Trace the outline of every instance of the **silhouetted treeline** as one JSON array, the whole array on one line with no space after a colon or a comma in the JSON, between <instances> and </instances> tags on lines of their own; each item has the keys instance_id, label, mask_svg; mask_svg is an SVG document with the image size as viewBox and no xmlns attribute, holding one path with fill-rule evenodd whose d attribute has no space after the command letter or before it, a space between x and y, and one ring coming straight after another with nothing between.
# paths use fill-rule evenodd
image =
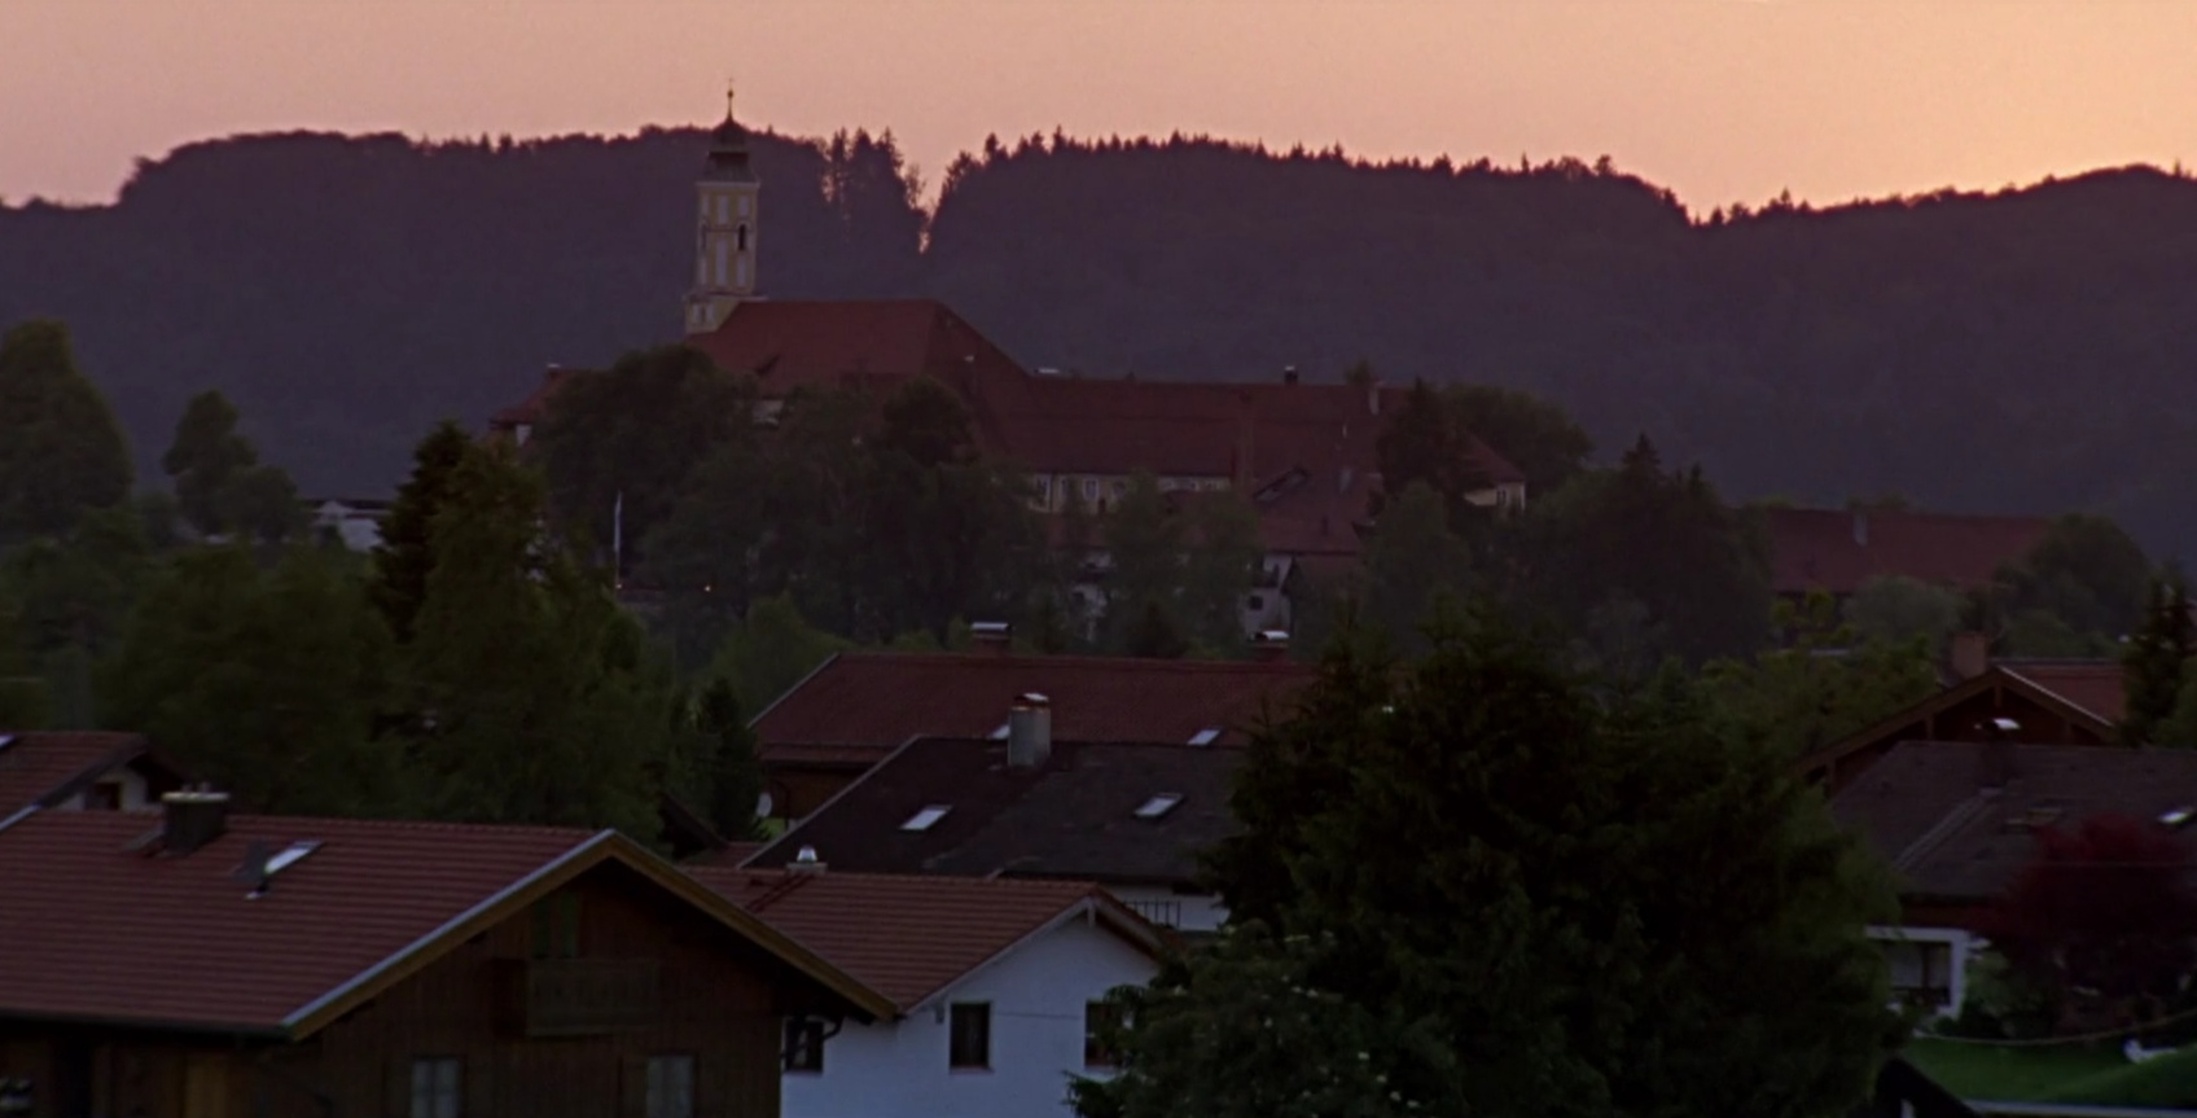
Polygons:
<instances>
[{"instance_id":1,"label":"silhouetted treeline","mask_svg":"<svg viewBox=\"0 0 2197 1118\"><path fill-rule=\"evenodd\" d=\"M940 295L1029 365L1188 378L1332 376L1361 356L1387 376L1520 386L1562 404L1612 452L1644 430L1676 461L1700 460L1725 494L1831 502L1888 492L1948 510L2109 513L2159 550L2197 552L2181 481L2197 469L2197 182L2151 170L2112 171L1995 195L1936 194L1814 211L1782 201L1755 212L1689 214L1669 192L1601 164L1366 164L1335 152L1279 152L1202 140L996 143L948 168L928 227L892 145L865 137L833 145L761 136L755 158L766 184L761 242L765 288L778 296ZM475 421L531 388L546 361L591 365L676 335L678 300L692 267L691 180L705 140L683 129L629 139L421 145L394 138L266 137L196 145L143 168L114 208L0 210L0 323L45 313L71 322L87 371L108 388L142 455L191 390L218 386L260 424L252 435L310 491L387 491L416 432L444 414Z\"/></svg>"}]
</instances>

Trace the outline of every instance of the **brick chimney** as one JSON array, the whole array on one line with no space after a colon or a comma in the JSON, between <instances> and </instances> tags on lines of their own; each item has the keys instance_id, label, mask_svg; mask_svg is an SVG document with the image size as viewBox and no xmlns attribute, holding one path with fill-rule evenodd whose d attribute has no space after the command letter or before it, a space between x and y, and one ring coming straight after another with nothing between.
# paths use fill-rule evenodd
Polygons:
<instances>
[{"instance_id":1,"label":"brick chimney","mask_svg":"<svg viewBox=\"0 0 2197 1118\"><path fill-rule=\"evenodd\" d=\"M1949 642L1947 667L1957 681L1970 680L1982 675L1990 668L1992 638L1986 632L1962 631L1952 635Z\"/></svg>"},{"instance_id":2,"label":"brick chimney","mask_svg":"<svg viewBox=\"0 0 2197 1118\"><path fill-rule=\"evenodd\" d=\"M1012 651L1011 624L1003 621L982 621L970 624L971 644L974 652L997 657L1005 657Z\"/></svg>"},{"instance_id":3,"label":"brick chimney","mask_svg":"<svg viewBox=\"0 0 2197 1118\"><path fill-rule=\"evenodd\" d=\"M211 790L209 786L201 785L195 788L165 793L161 798L163 815L162 846L166 854L187 855L212 843L224 834L230 798L227 794Z\"/></svg>"}]
</instances>

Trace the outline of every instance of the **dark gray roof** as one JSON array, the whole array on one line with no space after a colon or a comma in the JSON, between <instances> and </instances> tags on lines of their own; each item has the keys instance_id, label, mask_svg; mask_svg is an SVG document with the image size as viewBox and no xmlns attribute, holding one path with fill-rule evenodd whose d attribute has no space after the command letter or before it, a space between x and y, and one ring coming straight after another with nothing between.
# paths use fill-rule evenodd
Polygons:
<instances>
[{"instance_id":1,"label":"dark gray roof","mask_svg":"<svg viewBox=\"0 0 2197 1118\"><path fill-rule=\"evenodd\" d=\"M1837 795L1830 805L1837 820L1859 831L1900 876L1906 896L1984 901L2002 896L2034 854L2036 831L2106 814L2154 821L2173 809L2197 809L2197 750L1962 742L1904 742ZM2181 832L2197 845L2197 818ZM2003 750L1993 763L1992 748Z\"/></svg>"},{"instance_id":2,"label":"dark gray roof","mask_svg":"<svg viewBox=\"0 0 2197 1118\"><path fill-rule=\"evenodd\" d=\"M1195 879L1198 853L1236 830L1227 804L1241 750L1202 748L1176 743L1055 743L1049 762L1039 769L1017 770L1007 766L1004 741L926 738L909 742L745 864L763 867L783 866L807 845L830 867L867 872L927 872L966 876L1058 877L1100 881L1187 884ZM933 805L949 809L925 831L905 831L902 824ZM1137 809L1163 794L1181 799L1157 818L1138 818Z\"/></svg>"}]
</instances>

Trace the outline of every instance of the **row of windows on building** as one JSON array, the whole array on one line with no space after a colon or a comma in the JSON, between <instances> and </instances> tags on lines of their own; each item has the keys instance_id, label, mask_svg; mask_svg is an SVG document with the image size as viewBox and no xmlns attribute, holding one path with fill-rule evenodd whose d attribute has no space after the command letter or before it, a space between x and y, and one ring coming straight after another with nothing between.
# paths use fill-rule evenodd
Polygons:
<instances>
[{"instance_id":1,"label":"row of windows on building","mask_svg":"<svg viewBox=\"0 0 2197 1118\"><path fill-rule=\"evenodd\" d=\"M1080 495L1084 506L1102 511L1126 497L1131 481L1125 477L1077 476L1071 475L1037 475L1031 479L1031 506L1041 511L1051 511ZM1156 480L1159 491L1212 492L1229 489L1228 479L1215 477L1191 478L1164 477Z\"/></svg>"},{"instance_id":2,"label":"row of windows on building","mask_svg":"<svg viewBox=\"0 0 2197 1118\"><path fill-rule=\"evenodd\" d=\"M433 1056L412 1061L409 1118L464 1118L464 1060L458 1056ZM697 1059L691 1052L651 1055L645 1064L645 1118L693 1118L696 1113L695 1090Z\"/></svg>"},{"instance_id":3,"label":"row of windows on building","mask_svg":"<svg viewBox=\"0 0 2197 1118\"><path fill-rule=\"evenodd\" d=\"M464 1118L464 1059L454 1056L431 1056L412 1061L409 1118ZM697 1057L691 1053L664 1053L649 1056L645 1066L645 1118L694 1118ZM980 1002L952 1003L948 1008L948 1069L962 1073L992 1070L992 1005ZM791 1018L785 1025L784 1066L789 1073L818 1074L824 1072L826 1042L831 1033L824 1021ZM1111 1068L1115 1063L1105 1039L1120 1021L1120 1007L1110 1002L1089 1002L1085 1008L1083 1063L1089 1069Z\"/></svg>"}]
</instances>

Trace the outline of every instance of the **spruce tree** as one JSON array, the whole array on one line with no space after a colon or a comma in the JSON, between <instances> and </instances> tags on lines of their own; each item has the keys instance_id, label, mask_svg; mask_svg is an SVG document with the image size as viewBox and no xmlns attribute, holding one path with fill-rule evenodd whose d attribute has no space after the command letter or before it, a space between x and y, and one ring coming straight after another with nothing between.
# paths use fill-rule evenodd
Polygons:
<instances>
[{"instance_id":1,"label":"spruce tree","mask_svg":"<svg viewBox=\"0 0 2197 1118\"><path fill-rule=\"evenodd\" d=\"M474 441L454 421L443 421L415 448L413 472L399 490L381 526L381 538L373 553L372 598L398 641L409 641L415 620L426 595L427 582L435 563L430 537L431 525L445 504L452 476Z\"/></svg>"},{"instance_id":2,"label":"spruce tree","mask_svg":"<svg viewBox=\"0 0 2197 1118\"><path fill-rule=\"evenodd\" d=\"M541 482L502 445L471 446L449 479L441 508L428 527L432 565L405 659L409 701L415 713L413 753L433 785L432 814L471 821L617 827L645 841L656 837L664 770L677 747L676 691L667 668L653 661L639 625L615 602L605 577L582 567L545 529Z\"/></svg>"},{"instance_id":3,"label":"spruce tree","mask_svg":"<svg viewBox=\"0 0 2197 1118\"><path fill-rule=\"evenodd\" d=\"M2119 728L2123 742L2133 745L2150 744L2156 739L2160 726L2174 715L2187 667L2197 652L2197 624L2193 624L2187 585L2178 572L2154 578L2143 625L2133 635L2122 656L2126 695L2125 712Z\"/></svg>"},{"instance_id":4,"label":"spruce tree","mask_svg":"<svg viewBox=\"0 0 2197 1118\"><path fill-rule=\"evenodd\" d=\"M126 441L103 393L78 369L66 328L56 321L35 320L16 326L0 338L0 545L34 536L63 534L88 510L114 507L126 500L134 473Z\"/></svg>"}]
</instances>

